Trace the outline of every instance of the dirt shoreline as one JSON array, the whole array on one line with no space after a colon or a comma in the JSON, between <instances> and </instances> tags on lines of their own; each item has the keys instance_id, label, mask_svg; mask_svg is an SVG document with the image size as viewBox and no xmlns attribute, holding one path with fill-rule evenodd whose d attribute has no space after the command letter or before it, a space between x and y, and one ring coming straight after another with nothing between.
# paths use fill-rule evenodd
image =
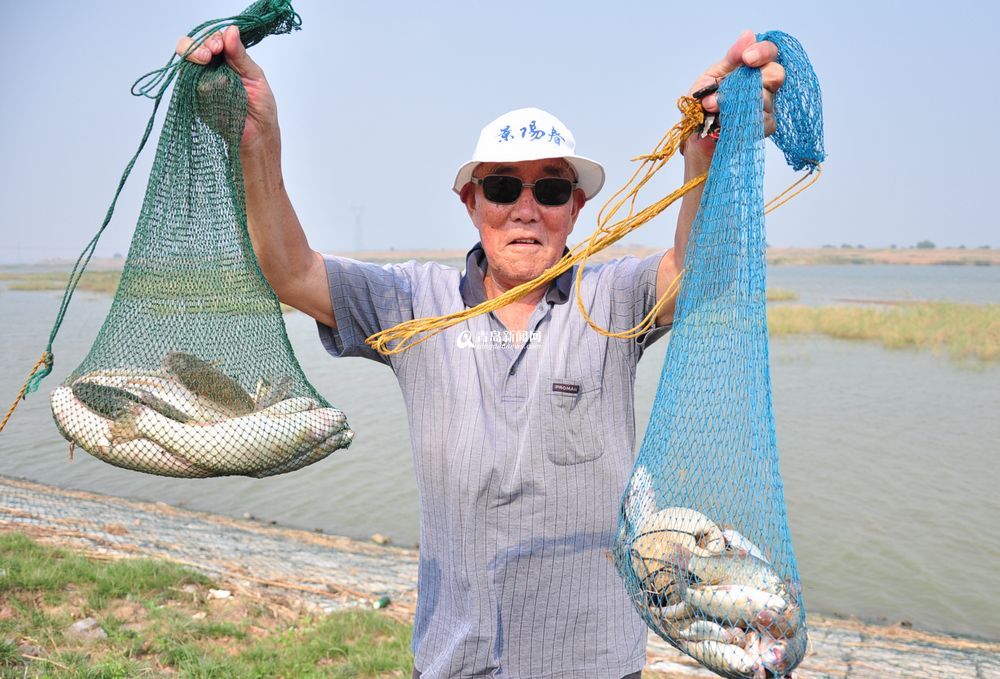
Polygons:
<instances>
[{"instance_id":1,"label":"dirt shoreline","mask_svg":"<svg viewBox=\"0 0 1000 679\"><path fill-rule=\"evenodd\" d=\"M406 622L412 621L416 598L418 551L242 520L170 506L60 488L0 476L0 531L19 531L42 541L103 558L154 557L182 563L244 591L295 599L305 611L329 611L358 606L369 606L385 595L393 601L386 613ZM801 679L833 677L1000 677L1000 643L810 614L810 652L795 676ZM648 649L647 677L660 679L716 676L651 634Z\"/></svg>"},{"instance_id":2,"label":"dirt shoreline","mask_svg":"<svg viewBox=\"0 0 1000 679\"><path fill-rule=\"evenodd\" d=\"M809 248L772 247L767 249L767 262L771 266L794 265L899 265L1000 266L1000 249L972 248L851 248L835 247ZM364 261L383 262L401 262L413 259L419 261L460 261L466 256L466 250L450 249L383 249L362 251L338 251L330 253ZM665 248L635 246L613 246L594 255L590 261L599 262L631 255L642 257L661 251ZM46 269L67 270L72 266L72 260L43 260L32 265L12 266L0 266L0 270ZM122 258L93 258L88 266L89 271L121 269L124 263Z\"/></svg>"}]
</instances>

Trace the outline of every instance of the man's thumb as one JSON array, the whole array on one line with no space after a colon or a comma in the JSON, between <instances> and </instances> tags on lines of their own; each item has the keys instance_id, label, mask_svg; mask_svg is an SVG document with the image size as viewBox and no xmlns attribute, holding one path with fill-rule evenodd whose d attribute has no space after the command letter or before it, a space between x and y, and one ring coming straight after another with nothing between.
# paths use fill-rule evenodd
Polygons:
<instances>
[{"instance_id":1,"label":"man's thumb","mask_svg":"<svg viewBox=\"0 0 1000 679\"><path fill-rule=\"evenodd\" d=\"M232 25L225 29L223 36L224 53L227 62L238 75L244 78L257 78L262 77L263 71L249 56L240 39L238 26Z\"/></svg>"}]
</instances>

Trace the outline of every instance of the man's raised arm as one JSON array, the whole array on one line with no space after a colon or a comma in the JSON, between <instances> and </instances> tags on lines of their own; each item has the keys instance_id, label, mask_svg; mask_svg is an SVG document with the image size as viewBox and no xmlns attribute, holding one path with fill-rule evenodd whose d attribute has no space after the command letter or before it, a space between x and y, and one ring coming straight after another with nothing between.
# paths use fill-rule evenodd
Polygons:
<instances>
[{"instance_id":1,"label":"man's raised arm","mask_svg":"<svg viewBox=\"0 0 1000 679\"><path fill-rule=\"evenodd\" d=\"M336 328L323 256L311 248L286 192L281 169L281 143L275 100L262 69L250 58L240 40L238 28L231 26L207 38L206 42L186 58L192 62L204 64L222 52L229 65L241 78L247 93L248 105L246 124L240 146L240 153L246 192L246 207L250 239L264 275L282 302L298 309L327 325ZM176 52L183 55L193 40L185 36L178 43Z\"/></svg>"},{"instance_id":2,"label":"man's raised arm","mask_svg":"<svg viewBox=\"0 0 1000 679\"><path fill-rule=\"evenodd\" d=\"M774 132L775 124L773 113L773 95L784 82L785 76L784 68L776 62L778 51L774 44L768 41L756 42L753 31L744 31L729 49L723 59L708 69L696 79L688 92L688 96L702 88L716 83L741 65L761 68L764 89L763 96L766 136ZM703 191L703 183L683 196L678 218L673 248L667 251L661 261L657 274L656 292L659 299L683 269L684 254ZM708 171L716 143L710 138L701 138L697 135L691 135L685 142L682 148L685 160L684 182L688 181ZM676 297L657 315L656 324L662 326L672 323L675 309ZM719 109L717 94L711 94L701 101L706 112L717 113Z\"/></svg>"}]
</instances>

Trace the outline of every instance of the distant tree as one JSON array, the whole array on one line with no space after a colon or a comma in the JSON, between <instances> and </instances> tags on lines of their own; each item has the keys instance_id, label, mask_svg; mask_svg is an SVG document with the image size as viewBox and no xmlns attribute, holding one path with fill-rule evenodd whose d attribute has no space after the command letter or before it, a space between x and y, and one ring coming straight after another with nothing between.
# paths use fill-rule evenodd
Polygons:
<instances>
[{"instance_id":1,"label":"distant tree","mask_svg":"<svg viewBox=\"0 0 1000 679\"><path fill-rule=\"evenodd\" d=\"M865 247L863 244L859 244L855 247L858 249L864 249Z\"/></svg>"},{"instance_id":2,"label":"distant tree","mask_svg":"<svg viewBox=\"0 0 1000 679\"><path fill-rule=\"evenodd\" d=\"M932 241L928 240L923 240L916 243L916 248L921 249L934 249L936 246Z\"/></svg>"},{"instance_id":3,"label":"distant tree","mask_svg":"<svg viewBox=\"0 0 1000 679\"><path fill-rule=\"evenodd\" d=\"M853 246L847 243L843 243L841 246L842 249L851 249L852 247Z\"/></svg>"},{"instance_id":4,"label":"distant tree","mask_svg":"<svg viewBox=\"0 0 1000 679\"><path fill-rule=\"evenodd\" d=\"M957 247L960 249L966 249L966 245L965 244L961 244Z\"/></svg>"},{"instance_id":5,"label":"distant tree","mask_svg":"<svg viewBox=\"0 0 1000 679\"><path fill-rule=\"evenodd\" d=\"M897 245L893 243L893 244L890 245L890 249L897 249Z\"/></svg>"},{"instance_id":6,"label":"distant tree","mask_svg":"<svg viewBox=\"0 0 1000 679\"><path fill-rule=\"evenodd\" d=\"M977 249L991 249L991 246L987 244L983 245L982 245Z\"/></svg>"},{"instance_id":7,"label":"distant tree","mask_svg":"<svg viewBox=\"0 0 1000 679\"><path fill-rule=\"evenodd\" d=\"M827 249L831 249L835 247L834 245L830 244L824 244L822 247L822 248Z\"/></svg>"}]
</instances>

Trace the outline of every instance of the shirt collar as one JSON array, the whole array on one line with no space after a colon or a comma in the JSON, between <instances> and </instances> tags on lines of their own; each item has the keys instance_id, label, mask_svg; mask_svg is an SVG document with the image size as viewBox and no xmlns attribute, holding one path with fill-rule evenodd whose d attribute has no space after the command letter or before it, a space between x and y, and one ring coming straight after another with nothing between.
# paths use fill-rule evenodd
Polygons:
<instances>
[{"instance_id":1,"label":"shirt collar","mask_svg":"<svg viewBox=\"0 0 1000 679\"><path fill-rule=\"evenodd\" d=\"M466 261L466 268L460 282L460 293L466 306L473 307L486 301L485 278L487 267L487 259L481 243L477 243L467 254ZM555 280L551 282L545 296L546 301L553 304L564 304L569 298L574 276L572 267L558 276ZM564 248L564 255L569 252L568 248Z\"/></svg>"}]
</instances>

